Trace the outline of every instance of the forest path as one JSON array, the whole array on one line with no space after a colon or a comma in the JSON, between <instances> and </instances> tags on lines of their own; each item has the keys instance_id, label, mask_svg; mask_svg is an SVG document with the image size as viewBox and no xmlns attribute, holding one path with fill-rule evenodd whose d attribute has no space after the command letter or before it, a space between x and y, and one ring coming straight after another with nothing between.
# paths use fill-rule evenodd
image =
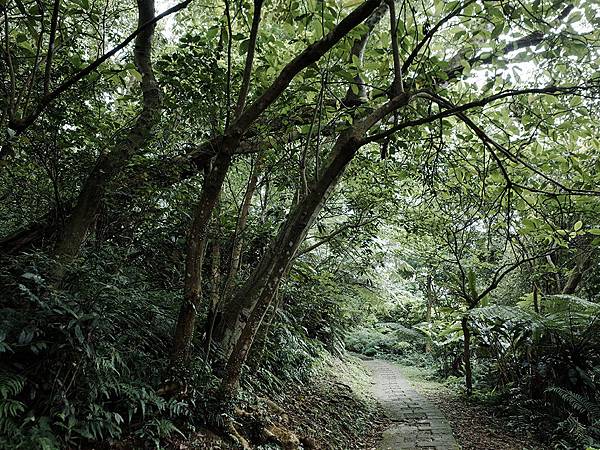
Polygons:
<instances>
[{"instance_id":1,"label":"forest path","mask_svg":"<svg viewBox=\"0 0 600 450\"><path fill-rule=\"evenodd\" d=\"M417 449L438 450L458 450L459 446L453 436L451 428L441 411L432 403L413 389L408 382L402 375L399 368L391 362L377 359L363 360L364 365L372 372L372 391L374 396L378 400L393 423L384 433L378 446L378 450L413 450Z\"/></svg>"}]
</instances>

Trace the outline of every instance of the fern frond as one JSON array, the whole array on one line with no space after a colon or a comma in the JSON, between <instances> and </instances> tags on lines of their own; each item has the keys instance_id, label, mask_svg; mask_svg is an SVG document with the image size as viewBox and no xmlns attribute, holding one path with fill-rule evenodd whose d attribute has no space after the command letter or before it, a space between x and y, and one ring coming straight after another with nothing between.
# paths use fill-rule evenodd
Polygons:
<instances>
[{"instance_id":1,"label":"fern frond","mask_svg":"<svg viewBox=\"0 0 600 450\"><path fill-rule=\"evenodd\" d=\"M4 371L0 371L0 398L5 400L9 398L17 395L24 389L25 380L22 376Z\"/></svg>"},{"instance_id":2,"label":"fern frond","mask_svg":"<svg viewBox=\"0 0 600 450\"><path fill-rule=\"evenodd\" d=\"M497 320L506 321L515 321L528 322L540 325L543 323L543 318L537 314L521 308L501 305L493 305L495 306L490 306L472 309L467 314L472 318L477 318L494 321Z\"/></svg>"},{"instance_id":3,"label":"fern frond","mask_svg":"<svg viewBox=\"0 0 600 450\"><path fill-rule=\"evenodd\" d=\"M600 420L600 405L586 398L579 394L563 388L557 387L550 387L547 391L556 395L565 403L573 408L573 410L588 417L588 418L592 423Z\"/></svg>"},{"instance_id":4,"label":"fern frond","mask_svg":"<svg viewBox=\"0 0 600 450\"><path fill-rule=\"evenodd\" d=\"M554 313L570 310L575 310L586 311L593 314L600 314L600 304L592 302L573 295L559 294L554 295L545 296L543 300L544 309L549 312Z\"/></svg>"},{"instance_id":5,"label":"fern frond","mask_svg":"<svg viewBox=\"0 0 600 450\"><path fill-rule=\"evenodd\" d=\"M0 422L8 418L12 418L17 416L25 410L25 406L22 402L12 399L7 399L3 400L0 400Z\"/></svg>"}]
</instances>

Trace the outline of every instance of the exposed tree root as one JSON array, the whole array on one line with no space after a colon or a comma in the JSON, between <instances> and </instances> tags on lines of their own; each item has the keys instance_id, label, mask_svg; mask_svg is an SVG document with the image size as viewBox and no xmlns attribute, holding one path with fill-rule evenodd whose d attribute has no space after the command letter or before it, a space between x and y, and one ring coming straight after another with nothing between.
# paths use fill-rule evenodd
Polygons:
<instances>
[{"instance_id":1,"label":"exposed tree root","mask_svg":"<svg viewBox=\"0 0 600 450\"><path fill-rule=\"evenodd\" d=\"M237 429L232 420L226 423L226 430L229 436L240 445L240 448L244 450L252 450L252 448L247 440L242 435Z\"/></svg>"}]
</instances>

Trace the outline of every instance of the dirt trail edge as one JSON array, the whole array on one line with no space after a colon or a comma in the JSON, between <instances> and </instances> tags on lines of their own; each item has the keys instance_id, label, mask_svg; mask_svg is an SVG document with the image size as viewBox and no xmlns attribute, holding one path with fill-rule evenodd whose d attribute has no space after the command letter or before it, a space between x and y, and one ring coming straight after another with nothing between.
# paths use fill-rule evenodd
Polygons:
<instances>
[{"instance_id":1,"label":"dirt trail edge","mask_svg":"<svg viewBox=\"0 0 600 450\"><path fill-rule=\"evenodd\" d=\"M412 449L443 450L456 450L460 448L453 436L451 428L440 410L432 403L414 390L402 375L398 367L392 363L384 360L374 359L370 360L363 360L363 364L372 372L372 393L380 403L389 417L394 423L385 431L377 448L379 450L408 450Z\"/></svg>"}]
</instances>

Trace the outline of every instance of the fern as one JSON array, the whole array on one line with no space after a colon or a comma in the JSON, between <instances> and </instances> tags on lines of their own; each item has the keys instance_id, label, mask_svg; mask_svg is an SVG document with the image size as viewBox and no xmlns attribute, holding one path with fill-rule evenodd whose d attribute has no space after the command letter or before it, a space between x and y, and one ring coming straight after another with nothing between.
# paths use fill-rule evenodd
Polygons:
<instances>
[{"instance_id":1,"label":"fern","mask_svg":"<svg viewBox=\"0 0 600 450\"><path fill-rule=\"evenodd\" d=\"M19 430L15 420L25 410L25 406L22 402L12 398L20 393L24 386L24 382L23 378L16 375L3 372L0 376L0 433L7 435L13 435Z\"/></svg>"},{"instance_id":2,"label":"fern","mask_svg":"<svg viewBox=\"0 0 600 450\"><path fill-rule=\"evenodd\" d=\"M5 400L9 398L17 395L23 390L25 383L25 379L21 376L11 373L4 371L0 371L0 398Z\"/></svg>"},{"instance_id":3,"label":"fern","mask_svg":"<svg viewBox=\"0 0 600 450\"><path fill-rule=\"evenodd\" d=\"M590 427L586 426L580 422L574 417L570 416L565 420L559 423L558 430L562 432L567 436L569 436L569 440L575 443L577 443L579 448L588 448L593 445L594 446L598 445L598 429L594 427ZM563 444L569 448L572 448L571 442L563 442Z\"/></svg>"},{"instance_id":4,"label":"fern","mask_svg":"<svg viewBox=\"0 0 600 450\"><path fill-rule=\"evenodd\" d=\"M3 434L10 435L14 435L18 430L18 426L14 419L16 419L25 409L25 405L20 401L9 399L9 400L0 400L0 430Z\"/></svg>"},{"instance_id":5,"label":"fern","mask_svg":"<svg viewBox=\"0 0 600 450\"><path fill-rule=\"evenodd\" d=\"M579 394L563 388L557 387L551 387L547 391L558 396L563 402L571 407L576 412L586 416L591 424L600 420L600 405L590 400Z\"/></svg>"},{"instance_id":6,"label":"fern","mask_svg":"<svg viewBox=\"0 0 600 450\"><path fill-rule=\"evenodd\" d=\"M600 304L594 303L573 295L559 294L544 297L543 302L544 309L549 312L554 313L569 310L575 310L586 311L590 313L600 314Z\"/></svg>"},{"instance_id":7,"label":"fern","mask_svg":"<svg viewBox=\"0 0 600 450\"><path fill-rule=\"evenodd\" d=\"M477 308L470 310L468 314L471 318L491 321L495 321L499 320L505 322L525 322L540 326L544 326L544 318L538 314L516 307L499 305Z\"/></svg>"}]
</instances>

